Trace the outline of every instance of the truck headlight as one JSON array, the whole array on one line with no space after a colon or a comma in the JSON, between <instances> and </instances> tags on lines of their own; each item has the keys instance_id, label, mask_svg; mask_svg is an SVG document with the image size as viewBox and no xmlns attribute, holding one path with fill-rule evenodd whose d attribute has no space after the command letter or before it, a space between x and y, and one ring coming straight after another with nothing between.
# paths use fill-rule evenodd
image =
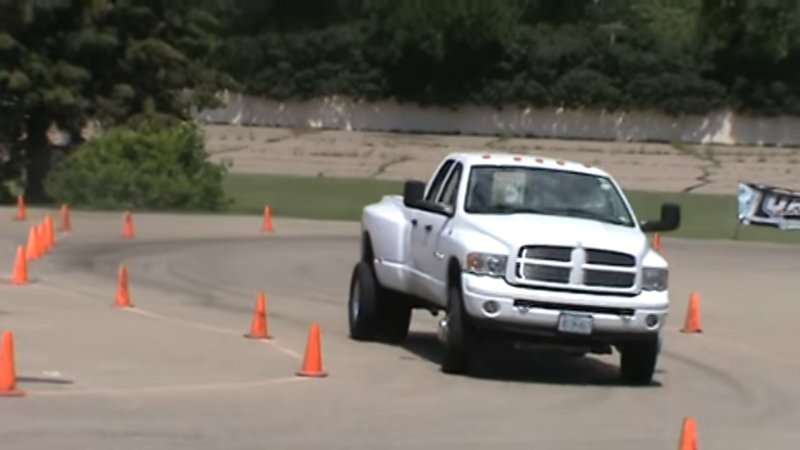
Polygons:
<instances>
[{"instance_id":1,"label":"truck headlight","mask_svg":"<svg viewBox=\"0 0 800 450\"><path fill-rule=\"evenodd\" d=\"M507 262L507 256L505 255L473 252L467 255L465 263L467 271L475 274L492 276L495 277L502 277L505 273Z\"/></svg>"},{"instance_id":2,"label":"truck headlight","mask_svg":"<svg viewBox=\"0 0 800 450\"><path fill-rule=\"evenodd\" d=\"M663 291L667 290L668 284L668 269L662 268L643 268L642 289L646 291Z\"/></svg>"}]
</instances>

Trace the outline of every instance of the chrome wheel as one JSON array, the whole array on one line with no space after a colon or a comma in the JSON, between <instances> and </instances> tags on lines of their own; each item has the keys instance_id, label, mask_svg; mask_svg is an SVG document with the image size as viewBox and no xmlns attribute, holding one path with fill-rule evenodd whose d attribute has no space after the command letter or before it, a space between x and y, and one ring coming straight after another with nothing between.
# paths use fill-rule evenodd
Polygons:
<instances>
[{"instance_id":1,"label":"chrome wheel","mask_svg":"<svg viewBox=\"0 0 800 450\"><path fill-rule=\"evenodd\" d=\"M474 341L473 330L470 325L463 308L463 303L460 288L456 286L450 288L447 311L439 324L440 336L443 340L444 354L441 363L442 370L446 373L467 373L471 364Z\"/></svg>"},{"instance_id":2,"label":"chrome wheel","mask_svg":"<svg viewBox=\"0 0 800 450\"><path fill-rule=\"evenodd\" d=\"M448 341L447 337L449 332L448 328L449 318L449 313L445 313L438 323L438 339L441 345L447 345Z\"/></svg>"},{"instance_id":3,"label":"chrome wheel","mask_svg":"<svg viewBox=\"0 0 800 450\"><path fill-rule=\"evenodd\" d=\"M350 291L347 308L348 312L348 319L351 338L358 340L373 340L376 336L376 329L378 325L377 307L376 302L377 293L374 278L369 267L360 261L354 268L350 284Z\"/></svg>"}]
</instances>

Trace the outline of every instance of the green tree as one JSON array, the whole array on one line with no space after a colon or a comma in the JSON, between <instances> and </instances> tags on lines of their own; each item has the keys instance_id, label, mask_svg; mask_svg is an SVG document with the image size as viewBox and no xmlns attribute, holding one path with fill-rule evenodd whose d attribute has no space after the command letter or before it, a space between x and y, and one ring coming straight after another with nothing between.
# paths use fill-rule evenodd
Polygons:
<instances>
[{"instance_id":1,"label":"green tree","mask_svg":"<svg viewBox=\"0 0 800 450\"><path fill-rule=\"evenodd\" d=\"M800 4L795 0L703 0L698 20L701 45L714 67L708 73L730 87L739 107L762 113L787 113L800 114L800 78L796 75L800 69Z\"/></svg>"},{"instance_id":2,"label":"green tree","mask_svg":"<svg viewBox=\"0 0 800 450\"><path fill-rule=\"evenodd\" d=\"M208 58L218 44L216 37L217 18L203 7L207 2L149 0L133 2L114 2L107 0L58 0L29 2L25 0L1 0L5 29L0 34L0 105L14 122L5 127L5 140L10 143L10 166L24 172L25 193L32 202L48 199L42 183L52 164L53 148L48 139L48 131L53 124L69 135L69 149L83 142L81 131L92 120L107 128L137 114L161 114L188 119L192 108L216 105L213 94L220 87L233 85L230 79L209 68Z\"/></svg>"}]
</instances>

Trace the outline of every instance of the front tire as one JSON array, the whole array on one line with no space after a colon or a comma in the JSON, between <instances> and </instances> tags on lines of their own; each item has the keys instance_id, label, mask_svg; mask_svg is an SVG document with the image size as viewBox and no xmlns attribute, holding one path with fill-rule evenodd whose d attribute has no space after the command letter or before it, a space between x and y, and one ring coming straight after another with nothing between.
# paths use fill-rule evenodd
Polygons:
<instances>
[{"instance_id":1,"label":"front tire","mask_svg":"<svg viewBox=\"0 0 800 450\"><path fill-rule=\"evenodd\" d=\"M648 385L652 383L658 357L660 350L660 339L656 338L641 341L637 341L626 343L621 347L621 366L620 368L621 376L625 382L635 385Z\"/></svg>"},{"instance_id":2,"label":"front tire","mask_svg":"<svg viewBox=\"0 0 800 450\"><path fill-rule=\"evenodd\" d=\"M456 285L449 288L448 297L448 306L445 316L440 324L444 349L444 353L441 363L441 369L444 373L453 374L463 374L468 372L471 364L475 341L474 330L470 325L463 304L463 299L460 287Z\"/></svg>"}]
</instances>

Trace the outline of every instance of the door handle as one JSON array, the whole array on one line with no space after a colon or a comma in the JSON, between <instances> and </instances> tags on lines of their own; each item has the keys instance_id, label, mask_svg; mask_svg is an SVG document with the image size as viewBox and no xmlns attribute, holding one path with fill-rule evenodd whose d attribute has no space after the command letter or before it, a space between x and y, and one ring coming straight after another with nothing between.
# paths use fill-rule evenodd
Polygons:
<instances>
[{"instance_id":1,"label":"door handle","mask_svg":"<svg viewBox=\"0 0 800 450\"><path fill-rule=\"evenodd\" d=\"M425 230L428 232L432 231L432 225L428 224L429 225L425 225Z\"/></svg>"},{"instance_id":2,"label":"door handle","mask_svg":"<svg viewBox=\"0 0 800 450\"><path fill-rule=\"evenodd\" d=\"M412 219L411 221L411 225L415 227L416 227L418 223L417 219Z\"/></svg>"}]
</instances>

